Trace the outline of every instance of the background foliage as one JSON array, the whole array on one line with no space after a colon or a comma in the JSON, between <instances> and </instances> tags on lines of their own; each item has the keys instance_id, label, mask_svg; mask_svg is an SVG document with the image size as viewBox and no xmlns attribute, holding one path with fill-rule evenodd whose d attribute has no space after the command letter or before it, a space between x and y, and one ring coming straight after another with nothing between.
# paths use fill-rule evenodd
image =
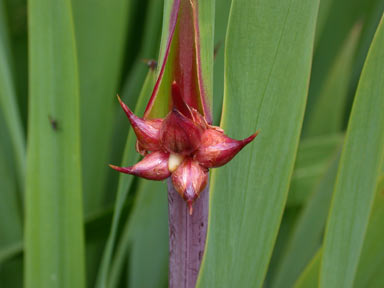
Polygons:
<instances>
[{"instance_id":1,"label":"background foliage","mask_svg":"<svg viewBox=\"0 0 384 288\"><path fill-rule=\"evenodd\" d=\"M272 287L383 287L384 255L383 242L384 188L384 47L383 0L258 1L242 0L215 0L215 8L215 43L218 48L213 68L213 112L215 124L220 124L231 137L241 138L260 128L262 133L233 162L212 172L210 210L207 247L197 287ZM157 75L144 64L144 59L156 59L162 35L163 7L169 7L171 0L52 1L42 0L0 0L0 287L167 287L168 266L167 198L165 184L145 181L126 175L120 176L109 169L107 163L133 164L138 158L134 145L134 136L114 96L118 92L136 113L142 114Z\"/></svg>"}]
</instances>

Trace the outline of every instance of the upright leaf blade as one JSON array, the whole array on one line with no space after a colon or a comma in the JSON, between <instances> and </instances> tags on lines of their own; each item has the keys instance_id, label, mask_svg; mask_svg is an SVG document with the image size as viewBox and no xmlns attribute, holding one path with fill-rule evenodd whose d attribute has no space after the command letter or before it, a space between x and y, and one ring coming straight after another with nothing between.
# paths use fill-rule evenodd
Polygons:
<instances>
[{"instance_id":1,"label":"upright leaf blade","mask_svg":"<svg viewBox=\"0 0 384 288\"><path fill-rule=\"evenodd\" d=\"M306 268L300 276L295 284L294 288L311 288L316 287L318 286L319 278L319 272L321 263L322 253L322 249L319 249Z\"/></svg>"},{"instance_id":2,"label":"upright leaf blade","mask_svg":"<svg viewBox=\"0 0 384 288\"><path fill-rule=\"evenodd\" d=\"M288 193L287 206L299 206L304 205L313 190L327 170L330 161L331 161L337 150L342 143L344 134L335 134L324 137L314 137L303 139L301 140L298 148L294 171L291 178L290 188Z\"/></svg>"},{"instance_id":3,"label":"upright leaf blade","mask_svg":"<svg viewBox=\"0 0 384 288\"><path fill-rule=\"evenodd\" d=\"M80 287L85 287L82 199L80 153L79 91L76 53L71 4L69 0L56 2L48 0L29 0L29 18L30 96L28 136L29 136L26 201L26 224L25 259L26 287Z\"/></svg>"},{"instance_id":4,"label":"upright leaf blade","mask_svg":"<svg viewBox=\"0 0 384 288\"><path fill-rule=\"evenodd\" d=\"M20 119L16 103L16 96L11 66L11 55L6 13L5 8L4 1L0 0L0 156L1 154L0 166L0 250L6 249L16 241L20 241L22 237L22 208L21 201L23 196L21 192L24 185L25 159L25 142Z\"/></svg>"},{"instance_id":5,"label":"upright leaf blade","mask_svg":"<svg viewBox=\"0 0 384 288\"><path fill-rule=\"evenodd\" d=\"M369 51L360 80L351 114L337 178L330 212L325 235L320 277L320 287L351 287L354 280L360 255L362 249L375 190L384 154L384 83L382 78L384 73L384 26L382 17Z\"/></svg>"},{"instance_id":6,"label":"upright leaf blade","mask_svg":"<svg viewBox=\"0 0 384 288\"><path fill-rule=\"evenodd\" d=\"M1 157L0 166L0 233L0 264L1 266L2 259L1 254L15 243L21 241L22 237L22 211L18 192L19 190L16 184L17 180L15 168L12 164L14 157L5 157L8 156L12 156L12 145L10 142L9 135L4 122L5 122L1 114L0 115L0 153Z\"/></svg>"},{"instance_id":7,"label":"upright leaf blade","mask_svg":"<svg viewBox=\"0 0 384 288\"><path fill-rule=\"evenodd\" d=\"M302 210L291 236L288 241L286 250L283 256L280 260L277 272L272 287L291 287L307 264L321 245L323 232L330 204L339 161L339 157L334 159L328 170L315 189Z\"/></svg>"},{"instance_id":8,"label":"upright leaf blade","mask_svg":"<svg viewBox=\"0 0 384 288\"><path fill-rule=\"evenodd\" d=\"M83 174L84 200L85 213L93 212L102 206L105 199L105 184L106 176L109 171L107 164L110 150L114 113L117 106L115 96L118 91L118 87L123 60L128 14L132 1L117 0L105 1L100 0L94 1L72 1L74 14L75 32L77 43L77 50L79 62L79 70L81 105L81 122Z\"/></svg>"},{"instance_id":9,"label":"upright leaf blade","mask_svg":"<svg viewBox=\"0 0 384 288\"><path fill-rule=\"evenodd\" d=\"M198 287L261 287L263 282L277 232L288 190L289 182L293 167L305 105L309 77L318 1L308 1L294 0L289 2L273 1L251 1L233 0L231 9L226 44L225 89L222 125L229 135L241 138L258 129L262 130L257 139L227 166L214 171L212 175L210 214L207 245L199 280Z\"/></svg>"},{"instance_id":10,"label":"upright leaf blade","mask_svg":"<svg viewBox=\"0 0 384 288\"><path fill-rule=\"evenodd\" d=\"M14 80L13 78L11 64L12 65L9 39L7 31L8 27L6 25L6 18L4 1L0 1L0 112L6 124L4 128L8 130L12 145L12 152L16 165L20 191L24 187L26 159L25 146L25 139L22 125L19 111L17 105L16 93Z\"/></svg>"},{"instance_id":11,"label":"upright leaf blade","mask_svg":"<svg viewBox=\"0 0 384 288\"><path fill-rule=\"evenodd\" d=\"M102 288L107 286L111 261L114 249L123 206L127 197L130 185L132 184L133 176L130 175L120 174L117 195L115 203L115 208L111 228L103 255L97 279L96 287ZM154 71L150 70L147 75L144 85L136 105L135 114L140 114L144 112L146 101L150 94L153 86L156 80ZM134 132L132 128L130 128L125 146L123 159L122 161L122 165L129 165L137 161L140 155L135 150L135 146L136 140Z\"/></svg>"},{"instance_id":12,"label":"upright leaf blade","mask_svg":"<svg viewBox=\"0 0 384 288\"><path fill-rule=\"evenodd\" d=\"M369 7L373 1L349 0L323 0L320 5L321 7L319 16L320 16L316 34L316 42L313 60L307 107L306 107L304 127L305 127L307 117L311 114L319 94L322 90L325 80L328 76L330 71L344 41L347 37L349 32L356 22L364 17ZM346 7L348 7L348 13L346 13Z\"/></svg>"},{"instance_id":13,"label":"upright leaf blade","mask_svg":"<svg viewBox=\"0 0 384 288\"><path fill-rule=\"evenodd\" d=\"M224 89L224 57L225 35L226 33L230 7L231 5L231 0L216 0L215 15L215 23L214 36L215 40L214 71L213 75L214 79L213 87L214 88L213 95L214 93L213 110L214 125L219 125L220 121L222 105Z\"/></svg>"},{"instance_id":14,"label":"upright leaf blade","mask_svg":"<svg viewBox=\"0 0 384 288\"><path fill-rule=\"evenodd\" d=\"M382 225L384 217L384 175L382 175L378 183L375 198L365 239L354 284L354 287L380 287L384 281L384 249L382 249L382 244L384 241L384 232L382 228Z\"/></svg>"},{"instance_id":15,"label":"upright leaf blade","mask_svg":"<svg viewBox=\"0 0 384 288\"><path fill-rule=\"evenodd\" d=\"M144 287L148 288L165 286L167 278L168 265L168 250L167 195L165 183L154 181L148 181L144 179L139 179L137 194L135 201L134 208L131 215L127 220L119 241L113 261L111 270L111 274L108 287L117 287L122 273L127 256L129 262L128 267L129 271L128 278L129 287L137 288Z\"/></svg>"},{"instance_id":16,"label":"upright leaf blade","mask_svg":"<svg viewBox=\"0 0 384 288\"><path fill-rule=\"evenodd\" d=\"M343 128L345 107L348 92L349 92L353 62L355 58L355 53L360 35L361 29L361 24L354 26L344 44L332 66L325 80L320 93L317 98L312 113L308 117L308 122L304 133L306 137L310 136L314 136L340 132Z\"/></svg>"}]
</instances>

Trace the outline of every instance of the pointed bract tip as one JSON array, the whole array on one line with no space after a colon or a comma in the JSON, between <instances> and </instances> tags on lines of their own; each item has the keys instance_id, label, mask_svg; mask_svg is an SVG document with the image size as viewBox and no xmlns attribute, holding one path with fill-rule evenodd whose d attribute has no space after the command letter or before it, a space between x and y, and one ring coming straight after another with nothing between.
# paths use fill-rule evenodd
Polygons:
<instances>
[{"instance_id":1,"label":"pointed bract tip","mask_svg":"<svg viewBox=\"0 0 384 288\"><path fill-rule=\"evenodd\" d=\"M109 167L119 172L126 173L126 174L130 174L130 170L132 170L128 167L121 167L110 164L109 163Z\"/></svg>"},{"instance_id":2,"label":"pointed bract tip","mask_svg":"<svg viewBox=\"0 0 384 288\"><path fill-rule=\"evenodd\" d=\"M108 164L109 167L116 170L116 168L117 168L119 167L111 164Z\"/></svg>"},{"instance_id":3,"label":"pointed bract tip","mask_svg":"<svg viewBox=\"0 0 384 288\"><path fill-rule=\"evenodd\" d=\"M108 165L112 168L120 172L127 174L135 175L146 179L153 180L163 180L169 177L171 174L168 169L168 162L169 154L160 151L156 151L146 155L141 161L130 167L120 167L112 165Z\"/></svg>"},{"instance_id":4,"label":"pointed bract tip","mask_svg":"<svg viewBox=\"0 0 384 288\"><path fill-rule=\"evenodd\" d=\"M129 108L121 99L118 94L117 96L120 104L133 128L139 142L140 146L138 150L140 154L145 155L147 151L153 151L158 150L160 144L159 143L160 139L159 138L160 127L161 128L162 119L158 119L146 120L139 117L134 114Z\"/></svg>"},{"instance_id":5,"label":"pointed bract tip","mask_svg":"<svg viewBox=\"0 0 384 288\"><path fill-rule=\"evenodd\" d=\"M129 108L122 100L118 94L117 95L118 100L120 104L120 105L128 117L129 119L133 114L133 113Z\"/></svg>"},{"instance_id":6,"label":"pointed bract tip","mask_svg":"<svg viewBox=\"0 0 384 288\"><path fill-rule=\"evenodd\" d=\"M215 127L211 127L206 130L202 136L201 144L196 154L195 155L195 159L203 166L207 168L211 168L218 167L222 166L229 162L234 156L248 144L258 135L259 131L257 131L253 134L247 138L242 140L236 140L229 137Z\"/></svg>"},{"instance_id":7,"label":"pointed bract tip","mask_svg":"<svg viewBox=\"0 0 384 288\"><path fill-rule=\"evenodd\" d=\"M260 130L257 130L255 133L243 140L241 141L245 144L244 145L250 144L249 143L254 140L256 136L260 133Z\"/></svg>"}]
</instances>

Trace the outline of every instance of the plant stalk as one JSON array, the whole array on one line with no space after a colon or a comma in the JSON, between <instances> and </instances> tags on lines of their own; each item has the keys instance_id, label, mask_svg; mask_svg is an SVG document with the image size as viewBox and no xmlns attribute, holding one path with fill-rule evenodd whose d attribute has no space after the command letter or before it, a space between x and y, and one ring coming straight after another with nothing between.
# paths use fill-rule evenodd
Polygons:
<instances>
[{"instance_id":1,"label":"plant stalk","mask_svg":"<svg viewBox=\"0 0 384 288\"><path fill-rule=\"evenodd\" d=\"M193 206L193 212L190 216L186 203L174 188L170 177L168 180L168 204L169 238L169 288L193 288L195 287L201 263L203 257L207 231L209 204L209 182L198 198Z\"/></svg>"}]
</instances>

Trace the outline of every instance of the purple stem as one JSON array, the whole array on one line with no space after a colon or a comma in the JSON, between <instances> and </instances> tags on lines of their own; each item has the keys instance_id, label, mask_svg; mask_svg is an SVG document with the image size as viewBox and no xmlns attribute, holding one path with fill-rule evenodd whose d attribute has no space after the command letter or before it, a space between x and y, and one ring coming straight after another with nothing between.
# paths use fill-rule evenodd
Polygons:
<instances>
[{"instance_id":1,"label":"purple stem","mask_svg":"<svg viewBox=\"0 0 384 288\"><path fill-rule=\"evenodd\" d=\"M200 196L193 205L193 214L189 216L189 211L185 202L180 196L174 188L170 178L168 180L168 200L169 234L169 288L194 288L196 283L204 251L208 221L209 199L209 182L205 189L201 192Z\"/></svg>"}]
</instances>

